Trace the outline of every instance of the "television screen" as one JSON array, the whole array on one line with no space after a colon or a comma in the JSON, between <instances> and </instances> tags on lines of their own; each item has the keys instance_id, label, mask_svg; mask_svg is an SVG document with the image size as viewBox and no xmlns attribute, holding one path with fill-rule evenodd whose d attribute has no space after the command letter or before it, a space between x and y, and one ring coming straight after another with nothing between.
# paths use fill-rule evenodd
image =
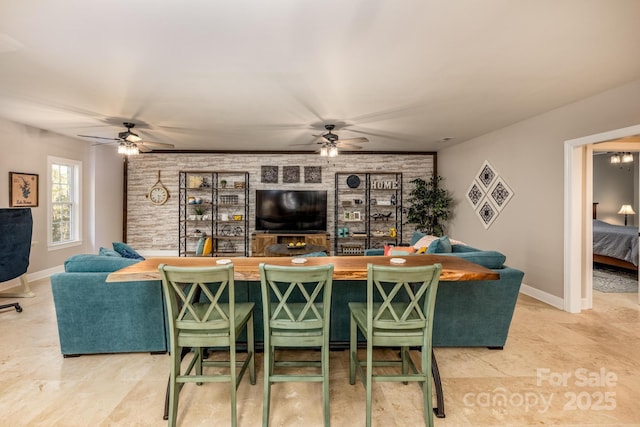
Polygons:
<instances>
[{"instance_id":1,"label":"television screen","mask_svg":"<svg viewBox=\"0 0 640 427\"><path fill-rule=\"evenodd\" d=\"M326 232L327 226L327 191L301 190L256 190L256 231L303 232Z\"/></svg>"}]
</instances>

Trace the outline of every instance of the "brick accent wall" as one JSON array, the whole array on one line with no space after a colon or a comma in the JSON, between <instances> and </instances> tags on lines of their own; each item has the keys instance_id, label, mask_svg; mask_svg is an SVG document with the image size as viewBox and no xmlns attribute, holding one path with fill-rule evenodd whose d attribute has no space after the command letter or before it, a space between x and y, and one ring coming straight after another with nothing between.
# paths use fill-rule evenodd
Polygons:
<instances>
[{"instance_id":1,"label":"brick accent wall","mask_svg":"<svg viewBox=\"0 0 640 427\"><path fill-rule=\"evenodd\" d=\"M231 171L248 171L250 175L250 211L249 215L250 231L255 231L255 189L283 189L328 190L328 231L333 239L334 216L335 172L403 172L403 197L405 208L408 194L413 187L410 181L418 177L427 179L431 177L435 169L436 155L431 153L401 154L344 154L334 158L324 158L316 154L291 154L177 153L150 153L130 157L127 171L127 208L126 241L137 249L152 251L178 251L178 173L182 170ZM155 206L145 197L157 179L159 170L161 174L161 181L169 190L170 198L163 206ZM279 166L278 184L261 184L261 166ZM320 166L322 170L322 182L315 184L304 183L304 166ZM300 166L300 183L283 183L282 166ZM402 241L408 242L414 230L411 225L404 225Z\"/></svg>"}]
</instances>

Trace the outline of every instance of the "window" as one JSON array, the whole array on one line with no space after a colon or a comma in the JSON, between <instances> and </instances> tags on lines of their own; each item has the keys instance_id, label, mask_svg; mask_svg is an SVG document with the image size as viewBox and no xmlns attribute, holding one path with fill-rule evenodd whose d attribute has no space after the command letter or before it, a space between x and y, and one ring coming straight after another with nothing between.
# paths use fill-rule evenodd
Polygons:
<instances>
[{"instance_id":1,"label":"window","mask_svg":"<svg viewBox=\"0 0 640 427\"><path fill-rule=\"evenodd\" d=\"M80 201L81 162L72 160L53 157L49 157L48 162L49 177L48 230L48 245L50 249L57 249L76 245L81 243L80 226L81 222L80 211Z\"/></svg>"}]
</instances>

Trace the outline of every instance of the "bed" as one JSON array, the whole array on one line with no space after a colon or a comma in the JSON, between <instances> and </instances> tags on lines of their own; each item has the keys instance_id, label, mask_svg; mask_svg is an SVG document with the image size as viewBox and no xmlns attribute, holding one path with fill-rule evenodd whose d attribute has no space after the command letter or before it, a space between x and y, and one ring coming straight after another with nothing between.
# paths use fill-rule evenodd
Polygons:
<instances>
[{"instance_id":1,"label":"bed","mask_svg":"<svg viewBox=\"0 0 640 427\"><path fill-rule=\"evenodd\" d=\"M595 204L594 207L593 230L593 261L599 263L638 271L638 226L625 226L610 224L606 222L596 219Z\"/></svg>"}]
</instances>

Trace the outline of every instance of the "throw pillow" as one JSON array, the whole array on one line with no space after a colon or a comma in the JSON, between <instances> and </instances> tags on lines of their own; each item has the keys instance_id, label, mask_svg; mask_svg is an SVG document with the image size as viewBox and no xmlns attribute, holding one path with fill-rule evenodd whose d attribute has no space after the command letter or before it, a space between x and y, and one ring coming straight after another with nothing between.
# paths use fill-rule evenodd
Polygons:
<instances>
[{"instance_id":1,"label":"throw pillow","mask_svg":"<svg viewBox=\"0 0 640 427\"><path fill-rule=\"evenodd\" d=\"M203 237L201 237L200 239L199 237L196 247L196 256L202 256L204 251L205 240L207 240Z\"/></svg>"},{"instance_id":2,"label":"throw pillow","mask_svg":"<svg viewBox=\"0 0 640 427\"><path fill-rule=\"evenodd\" d=\"M211 237L207 237L204 243L202 255L206 255L204 256L211 254L212 250L212 241Z\"/></svg>"},{"instance_id":3,"label":"throw pillow","mask_svg":"<svg viewBox=\"0 0 640 427\"><path fill-rule=\"evenodd\" d=\"M396 247L391 247L390 250L390 254L388 255L406 255L411 254L415 252L415 248L411 246L400 246Z\"/></svg>"},{"instance_id":4,"label":"throw pillow","mask_svg":"<svg viewBox=\"0 0 640 427\"><path fill-rule=\"evenodd\" d=\"M113 247L115 251L119 253L122 257L126 258L144 260L145 258L137 252L137 251L127 244L122 242L113 242Z\"/></svg>"},{"instance_id":5,"label":"throw pillow","mask_svg":"<svg viewBox=\"0 0 640 427\"><path fill-rule=\"evenodd\" d=\"M451 253L452 251L451 242L447 236L443 236L433 241L428 247L426 253Z\"/></svg>"},{"instance_id":6,"label":"throw pillow","mask_svg":"<svg viewBox=\"0 0 640 427\"><path fill-rule=\"evenodd\" d=\"M100 247L99 251L99 255L102 256L121 257L121 255L117 252L115 250L107 249L109 248Z\"/></svg>"},{"instance_id":7,"label":"throw pillow","mask_svg":"<svg viewBox=\"0 0 640 427\"><path fill-rule=\"evenodd\" d=\"M425 248L429 246L432 242L438 239L438 237L437 236L429 235L425 235L422 237L414 244L412 246L418 250L419 249L425 247ZM452 245L455 244L464 244L463 242L453 239L449 238L449 240Z\"/></svg>"},{"instance_id":8,"label":"throw pillow","mask_svg":"<svg viewBox=\"0 0 640 427\"><path fill-rule=\"evenodd\" d=\"M434 241L438 239L438 237L437 236L429 235L425 235L418 240L412 245L415 249L419 249L423 247L427 247Z\"/></svg>"}]
</instances>

